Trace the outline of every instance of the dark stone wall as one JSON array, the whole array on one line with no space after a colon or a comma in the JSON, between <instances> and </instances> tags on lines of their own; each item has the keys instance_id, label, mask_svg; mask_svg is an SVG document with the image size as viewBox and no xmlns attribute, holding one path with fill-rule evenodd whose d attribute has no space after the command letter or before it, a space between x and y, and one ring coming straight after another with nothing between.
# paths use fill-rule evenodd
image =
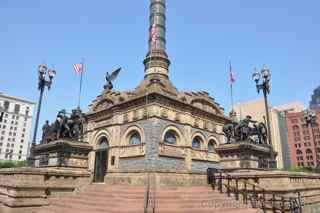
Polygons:
<instances>
[{"instance_id":1,"label":"dark stone wall","mask_svg":"<svg viewBox=\"0 0 320 213\"><path fill-rule=\"evenodd\" d=\"M220 168L220 166L218 164L214 163L201 161L193 160L192 163L192 172L206 172L207 170L207 168Z\"/></svg>"},{"instance_id":2,"label":"dark stone wall","mask_svg":"<svg viewBox=\"0 0 320 213\"><path fill-rule=\"evenodd\" d=\"M185 159L181 159L166 157L160 157L158 154L159 146L163 129L170 125L173 125L180 130L183 135L184 131L183 125L172 122L167 120L156 118L149 118L151 119L127 123L121 127L121 134L125 134L127 129L132 126L137 126L143 130L145 135L146 150L146 154L145 158L132 158L120 159L120 165L119 163L120 170L130 170L134 171L138 170L149 171L186 171ZM192 171L197 172L205 172L208 167L217 167L217 164L198 161L193 161L192 166ZM192 133L199 132L203 133L207 138L212 134L209 132L201 130L196 128L192 128Z\"/></svg>"}]
</instances>

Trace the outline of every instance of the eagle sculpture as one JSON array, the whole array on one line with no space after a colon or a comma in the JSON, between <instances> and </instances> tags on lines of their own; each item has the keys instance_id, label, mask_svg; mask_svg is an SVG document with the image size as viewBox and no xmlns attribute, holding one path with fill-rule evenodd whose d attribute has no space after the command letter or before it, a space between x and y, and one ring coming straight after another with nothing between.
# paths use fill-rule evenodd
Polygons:
<instances>
[{"instance_id":1,"label":"eagle sculpture","mask_svg":"<svg viewBox=\"0 0 320 213\"><path fill-rule=\"evenodd\" d=\"M111 73L110 75L108 71L106 74L106 78L105 76L107 83L108 84L104 86L104 89L111 90L113 89L113 83L112 83L117 77L121 70L121 67Z\"/></svg>"}]
</instances>

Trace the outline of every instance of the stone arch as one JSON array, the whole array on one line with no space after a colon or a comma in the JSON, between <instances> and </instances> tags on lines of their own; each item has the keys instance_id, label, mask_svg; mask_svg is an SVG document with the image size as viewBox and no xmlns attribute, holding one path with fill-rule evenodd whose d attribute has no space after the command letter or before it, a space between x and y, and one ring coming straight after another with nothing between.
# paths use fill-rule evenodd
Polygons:
<instances>
[{"instance_id":1,"label":"stone arch","mask_svg":"<svg viewBox=\"0 0 320 213\"><path fill-rule=\"evenodd\" d=\"M97 132L94 137L94 138L93 142L94 140L93 148L96 149L94 150L99 149L100 144L98 143L100 143L102 138L105 137L107 140L110 147L111 141L111 136L107 130L102 130L98 132Z\"/></svg>"},{"instance_id":2,"label":"stone arch","mask_svg":"<svg viewBox=\"0 0 320 213\"><path fill-rule=\"evenodd\" d=\"M206 147L208 151L210 151L209 148L210 145L212 142L215 149L218 145L219 146L220 143L218 139L214 136L210 136L208 139L207 144L206 142Z\"/></svg>"},{"instance_id":3,"label":"stone arch","mask_svg":"<svg viewBox=\"0 0 320 213\"><path fill-rule=\"evenodd\" d=\"M178 145L183 145L183 141L185 141L185 139L180 129L174 125L170 125L163 128L161 135L161 143L165 143L165 137L166 133L168 133L170 131L174 132L177 136L177 143L174 145L180 146Z\"/></svg>"},{"instance_id":4,"label":"stone arch","mask_svg":"<svg viewBox=\"0 0 320 213\"><path fill-rule=\"evenodd\" d=\"M121 139L121 145L131 145L130 142L130 140L131 136L135 134L135 133L139 134L141 140L141 144L144 144L145 142L145 134L143 128L142 128L137 125L133 125L135 126L129 126L124 133Z\"/></svg>"},{"instance_id":5,"label":"stone arch","mask_svg":"<svg viewBox=\"0 0 320 213\"><path fill-rule=\"evenodd\" d=\"M199 137L201 141L200 148L201 149L203 149L206 145L207 147L207 143L206 136L201 132L198 131L194 133L191 138L191 145L190 143L191 147L192 147L194 139L197 139L195 138Z\"/></svg>"}]
</instances>

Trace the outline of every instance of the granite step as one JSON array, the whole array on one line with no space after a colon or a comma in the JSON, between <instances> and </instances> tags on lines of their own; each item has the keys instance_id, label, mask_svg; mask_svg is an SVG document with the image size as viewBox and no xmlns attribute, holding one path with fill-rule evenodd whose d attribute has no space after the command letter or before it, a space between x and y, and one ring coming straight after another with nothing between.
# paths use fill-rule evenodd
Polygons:
<instances>
[{"instance_id":1,"label":"granite step","mask_svg":"<svg viewBox=\"0 0 320 213\"><path fill-rule=\"evenodd\" d=\"M55 199L50 201L50 205L41 209L38 213L94 213L130 213L140 213L144 211L145 186L122 186L100 185L91 185L86 188L72 195L59 200ZM155 202L156 212L163 213L211 213L215 212L220 213L253 213L262 212L259 210L250 208L246 205L242 205L231 197L213 190L210 186L201 186L197 187L156 187L155 194L150 194L155 196Z\"/></svg>"}]
</instances>

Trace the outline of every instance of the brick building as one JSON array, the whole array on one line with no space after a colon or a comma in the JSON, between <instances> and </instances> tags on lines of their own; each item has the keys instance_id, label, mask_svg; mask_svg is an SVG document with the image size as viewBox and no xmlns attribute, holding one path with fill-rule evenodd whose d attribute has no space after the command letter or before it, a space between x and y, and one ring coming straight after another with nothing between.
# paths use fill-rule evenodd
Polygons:
<instances>
[{"instance_id":1,"label":"brick building","mask_svg":"<svg viewBox=\"0 0 320 213\"><path fill-rule=\"evenodd\" d=\"M319 126L313 127L307 126L304 118L304 112L303 111L299 112L286 112L285 116L287 125L288 133L288 140L291 157L291 163L293 167L316 167L317 163L320 164L320 131ZM317 120L320 121L320 111L317 111Z\"/></svg>"}]
</instances>

